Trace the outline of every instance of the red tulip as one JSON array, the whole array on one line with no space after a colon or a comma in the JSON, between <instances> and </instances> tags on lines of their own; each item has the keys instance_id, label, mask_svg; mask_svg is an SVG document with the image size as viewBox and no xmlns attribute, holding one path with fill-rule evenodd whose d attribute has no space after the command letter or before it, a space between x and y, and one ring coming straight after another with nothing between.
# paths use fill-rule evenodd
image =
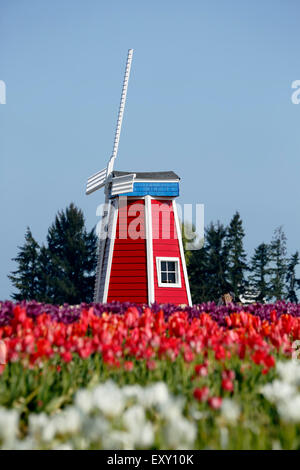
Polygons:
<instances>
[{"instance_id":1,"label":"red tulip","mask_svg":"<svg viewBox=\"0 0 300 470\"><path fill-rule=\"evenodd\" d=\"M195 356L193 352L189 349L184 352L184 358L185 362L189 362L188 363L193 361Z\"/></svg>"},{"instance_id":2,"label":"red tulip","mask_svg":"<svg viewBox=\"0 0 300 470\"><path fill-rule=\"evenodd\" d=\"M71 352L69 351L67 351L61 354L61 358L62 358L64 362L68 363L71 362L73 357Z\"/></svg>"},{"instance_id":3,"label":"red tulip","mask_svg":"<svg viewBox=\"0 0 300 470\"><path fill-rule=\"evenodd\" d=\"M132 361L125 361L124 365L124 369L127 371L129 371L133 370L134 365Z\"/></svg>"},{"instance_id":4,"label":"red tulip","mask_svg":"<svg viewBox=\"0 0 300 470\"><path fill-rule=\"evenodd\" d=\"M199 401L203 402L207 400L209 396L209 388L206 386L202 388L196 388L193 393L194 398L198 400Z\"/></svg>"},{"instance_id":5,"label":"red tulip","mask_svg":"<svg viewBox=\"0 0 300 470\"><path fill-rule=\"evenodd\" d=\"M231 381L233 381L235 378L235 372L232 370L223 370L222 373L222 379L226 380L227 379Z\"/></svg>"},{"instance_id":6,"label":"red tulip","mask_svg":"<svg viewBox=\"0 0 300 470\"><path fill-rule=\"evenodd\" d=\"M223 379L221 383L222 389L228 391L232 392L234 388L233 382L231 380L227 379Z\"/></svg>"},{"instance_id":7,"label":"red tulip","mask_svg":"<svg viewBox=\"0 0 300 470\"><path fill-rule=\"evenodd\" d=\"M204 364L199 364L195 365L195 371L196 375L201 376L203 377L208 375L208 370L206 365Z\"/></svg>"},{"instance_id":8,"label":"red tulip","mask_svg":"<svg viewBox=\"0 0 300 470\"><path fill-rule=\"evenodd\" d=\"M270 314L270 315L271 322L274 322L274 324L277 320L277 314L276 310L272 310Z\"/></svg>"}]
</instances>

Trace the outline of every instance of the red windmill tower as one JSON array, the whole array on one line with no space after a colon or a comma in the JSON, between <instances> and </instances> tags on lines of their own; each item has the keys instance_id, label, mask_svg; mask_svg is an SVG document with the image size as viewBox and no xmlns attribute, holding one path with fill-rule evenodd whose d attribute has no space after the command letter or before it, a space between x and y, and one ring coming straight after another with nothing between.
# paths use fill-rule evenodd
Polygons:
<instances>
[{"instance_id":1,"label":"red windmill tower","mask_svg":"<svg viewBox=\"0 0 300 470\"><path fill-rule=\"evenodd\" d=\"M113 150L108 166L88 179L86 195L105 187L105 208L102 220L98 248L98 258L94 298L94 302L127 301L150 304L155 301L159 303L191 304L191 298L182 241L180 223L178 217L175 199L179 194L179 178L173 171L153 172L136 172L114 171L114 164L117 154L132 59L133 50L129 49L128 54Z\"/></svg>"}]
</instances>

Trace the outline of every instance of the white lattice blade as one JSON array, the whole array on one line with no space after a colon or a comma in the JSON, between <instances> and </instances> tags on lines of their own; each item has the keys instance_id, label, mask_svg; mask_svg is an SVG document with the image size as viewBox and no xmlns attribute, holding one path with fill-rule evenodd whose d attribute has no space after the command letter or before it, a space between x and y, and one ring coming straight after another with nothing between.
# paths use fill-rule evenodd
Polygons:
<instances>
[{"instance_id":1,"label":"white lattice blade","mask_svg":"<svg viewBox=\"0 0 300 470\"><path fill-rule=\"evenodd\" d=\"M106 175L106 172L107 168L105 168L103 169L89 177L88 179L88 183L89 183L98 178Z\"/></svg>"},{"instance_id":2,"label":"white lattice blade","mask_svg":"<svg viewBox=\"0 0 300 470\"><path fill-rule=\"evenodd\" d=\"M135 181L136 174L131 174L127 175L113 178L112 183L111 195L114 196L119 194L128 193L133 191L134 179Z\"/></svg>"},{"instance_id":3,"label":"white lattice blade","mask_svg":"<svg viewBox=\"0 0 300 470\"><path fill-rule=\"evenodd\" d=\"M129 79L132 60L133 54L133 49L129 49L128 52L126 65L124 78L119 109L116 128L114 141L112 155L109 162L108 167L108 171L107 175L109 176L113 170L115 160L117 156L120 137L125 106Z\"/></svg>"},{"instance_id":4,"label":"white lattice blade","mask_svg":"<svg viewBox=\"0 0 300 470\"><path fill-rule=\"evenodd\" d=\"M86 195L88 195L99 189L100 189L105 186L105 184L106 180L100 183L98 183L90 187L87 187L86 191Z\"/></svg>"},{"instance_id":5,"label":"white lattice blade","mask_svg":"<svg viewBox=\"0 0 300 470\"><path fill-rule=\"evenodd\" d=\"M99 189L105 185L106 181L107 168L106 170L106 168L91 176L88 180L86 190L86 194L89 194Z\"/></svg>"}]
</instances>

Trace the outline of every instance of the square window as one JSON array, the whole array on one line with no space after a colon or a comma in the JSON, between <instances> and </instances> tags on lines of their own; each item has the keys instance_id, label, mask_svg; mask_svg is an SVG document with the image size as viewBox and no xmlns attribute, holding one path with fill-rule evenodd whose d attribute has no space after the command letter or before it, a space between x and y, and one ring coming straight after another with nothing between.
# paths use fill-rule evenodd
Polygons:
<instances>
[{"instance_id":1,"label":"square window","mask_svg":"<svg viewBox=\"0 0 300 470\"><path fill-rule=\"evenodd\" d=\"M173 274L173 272L169 272L168 275L168 283L174 283L172 284L176 283L176 275L175 271Z\"/></svg>"},{"instance_id":2,"label":"square window","mask_svg":"<svg viewBox=\"0 0 300 470\"><path fill-rule=\"evenodd\" d=\"M156 257L158 283L159 287L181 287L180 264L179 258L168 258Z\"/></svg>"},{"instance_id":3,"label":"square window","mask_svg":"<svg viewBox=\"0 0 300 470\"><path fill-rule=\"evenodd\" d=\"M176 270L175 266L175 262L173 261L168 261L167 264L168 271L170 271L175 272Z\"/></svg>"}]
</instances>

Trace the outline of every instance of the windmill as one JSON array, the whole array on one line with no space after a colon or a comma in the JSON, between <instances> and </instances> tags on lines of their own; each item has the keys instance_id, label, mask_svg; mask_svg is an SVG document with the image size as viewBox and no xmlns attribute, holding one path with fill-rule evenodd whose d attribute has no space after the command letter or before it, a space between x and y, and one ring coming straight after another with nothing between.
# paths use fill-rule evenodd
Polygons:
<instances>
[{"instance_id":1,"label":"windmill","mask_svg":"<svg viewBox=\"0 0 300 470\"><path fill-rule=\"evenodd\" d=\"M97 264L94 297L94 302L105 302L114 300L125 301L132 301L137 303L168 302L191 305L191 299L180 228L175 199L179 194L179 178L173 171L153 172L123 172L114 170L114 164L117 156L133 53L133 49L129 49L127 59L114 141L112 154L106 167L89 178L86 187L86 195L104 187L105 199L105 209L103 214L97 252ZM139 230L131 230L139 224Z\"/></svg>"}]
</instances>

